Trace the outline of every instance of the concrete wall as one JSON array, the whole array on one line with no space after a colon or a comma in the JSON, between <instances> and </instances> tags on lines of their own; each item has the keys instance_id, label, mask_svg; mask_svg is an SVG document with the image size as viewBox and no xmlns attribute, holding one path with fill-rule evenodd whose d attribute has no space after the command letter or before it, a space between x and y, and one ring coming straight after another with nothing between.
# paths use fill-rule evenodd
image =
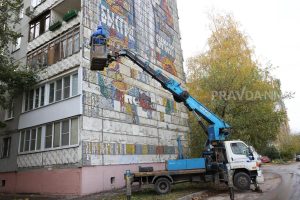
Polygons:
<instances>
[{"instance_id":1,"label":"concrete wall","mask_svg":"<svg viewBox=\"0 0 300 200\"><path fill-rule=\"evenodd\" d=\"M124 48L129 48L151 62L151 67L163 70L165 74L183 83L185 82L185 76L183 70L183 63L177 13L176 1L155 0L134 1L130 0L122 1L88 0L83 2L82 12L83 42L83 60L82 64L83 70L83 129L81 135L83 142L83 165L92 165L129 164L135 163L162 162L167 159L175 158L177 147L176 138L180 135L184 139L188 131L187 116L185 107L175 102L170 94L161 87L159 83L154 80L126 58L113 63L103 72L89 71L89 65L90 54L89 43L91 33L96 30L97 25L101 24L110 36L110 48L114 50Z\"/></svg>"},{"instance_id":2,"label":"concrete wall","mask_svg":"<svg viewBox=\"0 0 300 200\"><path fill-rule=\"evenodd\" d=\"M0 172L13 172L17 170L17 159L19 139L19 133L17 132L13 133L11 133L7 135L3 136L4 135L0 135L0 148L2 145L3 138L8 136L11 137L11 145L10 150L9 157L0 159Z\"/></svg>"},{"instance_id":3,"label":"concrete wall","mask_svg":"<svg viewBox=\"0 0 300 200\"><path fill-rule=\"evenodd\" d=\"M90 49L89 45L90 35L96 28L100 21L110 36L111 47L118 49L123 48L129 48L136 52L150 62L153 68L160 69L167 75L184 84L185 80L178 22L176 1L168 0L127 0L123 1L89 0L81 0L82 7L78 17L67 23L63 21L63 26L54 32L49 31L28 43L28 26L29 18L24 16L21 29L24 34L20 50L15 53L16 58L25 58L27 52L33 51L41 45L54 39L58 35L75 26L80 26L81 48L80 52L58 62L37 72L40 84L46 83L78 69L79 93L76 97L21 114L21 107L19 107L15 119L11 121L6 134L14 133L13 140L14 150L9 162L0 161L0 167L3 166L3 171L16 170L17 172L0 174L0 180L7 179L6 188L0 188L0 192L16 192L58 194L87 194L124 186L123 174L126 169L137 171L139 165L147 166L152 165L156 169L163 169L165 159L175 159L177 155L177 145L176 138L181 135L184 140L189 130L187 120L187 111L183 105L176 103L170 93L166 91L155 81L130 61L126 59L122 59L110 65L106 72L95 72L89 70ZM75 115L79 117L79 145L60 149L44 150L31 153L21 153L17 157L18 141L18 129L39 125ZM58 0L48 0L35 8L34 15L40 15L43 11L60 5ZM25 9L31 1L25 0ZM67 169L51 169L61 167ZM44 170L45 165L50 168Z\"/></svg>"}]
</instances>

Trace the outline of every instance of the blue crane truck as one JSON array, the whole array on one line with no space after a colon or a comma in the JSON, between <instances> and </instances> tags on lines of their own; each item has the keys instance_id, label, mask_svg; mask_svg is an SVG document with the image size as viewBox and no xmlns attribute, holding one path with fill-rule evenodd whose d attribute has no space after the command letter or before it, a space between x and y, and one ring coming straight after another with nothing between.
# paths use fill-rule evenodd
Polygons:
<instances>
[{"instance_id":1,"label":"blue crane truck","mask_svg":"<svg viewBox=\"0 0 300 200\"><path fill-rule=\"evenodd\" d=\"M163 74L160 69L132 51L128 49L123 49L113 52L108 44L108 38L100 25L95 33L91 35L91 70L96 70L103 71L112 62L121 57L126 57L161 84L161 86L172 94L175 101L183 103L189 111L193 112L207 136L207 139L202 157L197 158L185 159L180 155L178 160L166 160L165 170L153 171L152 167L144 168L140 168L139 172L134 172L126 171L125 175L128 199L130 199L131 193L131 183L136 182L141 185L146 184L154 184L155 191L159 194L165 194L171 191L171 185L177 183L199 181L219 183L223 182L227 184L229 189L230 199L234 199L234 188L241 190L249 190L252 183L256 190L260 190L258 184L263 183L264 179L260 166L251 147L239 140L226 140L230 133L230 126L223 120L190 95L186 90L181 87L181 84L174 79ZM209 125L206 127L202 120L205 120Z\"/></svg>"}]
</instances>

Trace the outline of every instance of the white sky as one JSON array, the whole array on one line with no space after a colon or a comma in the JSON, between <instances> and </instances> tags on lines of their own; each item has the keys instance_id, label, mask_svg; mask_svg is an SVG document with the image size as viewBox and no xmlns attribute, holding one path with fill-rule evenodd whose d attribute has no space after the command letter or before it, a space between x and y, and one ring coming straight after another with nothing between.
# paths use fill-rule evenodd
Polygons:
<instances>
[{"instance_id":1,"label":"white sky","mask_svg":"<svg viewBox=\"0 0 300 200\"><path fill-rule=\"evenodd\" d=\"M294 98L285 100L285 104L287 108L290 126L293 133L300 132L300 69L299 65L300 61L300 1L294 0L215 0L177 0L178 7L181 38L181 43L185 60L191 56L204 51L207 47L206 42L210 34L208 26L209 22L207 13L213 10L218 13L231 13L241 25L241 30L245 32L250 38L250 45L255 47L255 53L263 65L269 61L275 66L279 67L273 71L273 75L281 80L282 88L283 92L288 91L295 92Z\"/></svg>"}]
</instances>

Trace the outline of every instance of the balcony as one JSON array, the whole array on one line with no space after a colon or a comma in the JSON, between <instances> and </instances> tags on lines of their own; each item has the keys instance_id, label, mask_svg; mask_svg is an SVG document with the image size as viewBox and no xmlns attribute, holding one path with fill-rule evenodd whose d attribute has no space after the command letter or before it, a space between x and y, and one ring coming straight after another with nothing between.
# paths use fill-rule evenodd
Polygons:
<instances>
[{"instance_id":1,"label":"balcony","mask_svg":"<svg viewBox=\"0 0 300 200\"><path fill-rule=\"evenodd\" d=\"M66 31L71 28L80 23L81 9L81 1L79 0L65 0L60 3L56 5L54 5L50 11L50 24L45 32L34 39L31 40L28 44L27 50L29 52L46 43L51 40L58 35ZM64 18L68 20L64 21Z\"/></svg>"}]
</instances>

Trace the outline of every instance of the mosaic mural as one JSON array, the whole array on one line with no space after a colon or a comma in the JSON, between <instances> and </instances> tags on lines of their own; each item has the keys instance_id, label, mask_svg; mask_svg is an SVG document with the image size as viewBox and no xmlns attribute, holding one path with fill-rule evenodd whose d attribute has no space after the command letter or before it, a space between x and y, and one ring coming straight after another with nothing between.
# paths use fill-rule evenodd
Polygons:
<instances>
[{"instance_id":1,"label":"mosaic mural","mask_svg":"<svg viewBox=\"0 0 300 200\"><path fill-rule=\"evenodd\" d=\"M84 3L84 17L83 22L84 26L94 31L98 25L102 25L110 38L109 42L110 48L114 51L123 48L130 48L148 60L172 74L177 76L177 72L175 64L175 59L182 60L182 57L176 59L176 50L180 56L181 54L181 49L176 49L177 45L174 43L179 43L179 33L175 32L174 21L174 14L172 13L174 9L174 2L165 0L92 0ZM85 44L88 44L89 38L84 38ZM182 65L176 67L182 68Z\"/></svg>"},{"instance_id":2,"label":"mosaic mural","mask_svg":"<svg viewBox=\"0 0 300 200\"><path fill-rule=\"evenodd\" d=\"M174 146L162 146L158 145L136 144L132 144L110 143L105 143L95 142L83 141L83 154L104 155L144 155L165 154L173 154L177 153L175 151L176 147Z\"/></svg>"},{"instance_id":3,"label":"mosaic mural","mask_svg":"<svg viewBox=\"0 0 300 200\"><path fill-rule=\"evenodd\" d=\"M98 164L104 164L105 155L131 155L135 157L139 155L153 155L155 159L146 157L147 161L154 161L158 155L172 155L176 154L176 142L166 142L166 138L172 135L181 133L187 129L187 118L179 118L185 110L174 101L172 96L161 89L156 87L157 83L147 74L139 70L129 61L125 59L120 59L101 72L90 71L88 66L83 67L83 112L84 116L97 118L112 117L112 121L119 121L141 127L148 131L137 132L131 135L130 129L126 133L138 143L134 144L126 138L121 140L120 131L116 126L109 126L110 133L106 133L108 138L110 134L115 134L113 140L102 140L106 141L114 141L118 143L103 143L99 141L83 141L83 162L89 165L92 161ZM89 0L83 2L83 35L84 47L83 56L89 61L89 37L91 32L95 31L98 25L102 25L109 37L109 48L114 51L123 48L131 49L156 66L177 77L183 79L182 53L180 46L176 1L170 0ZM152 134L147 134L153 129L162 134L161 138ZM175 145L175 146L155 145L149 144L162 144ZM148 142L145 138L150 136L152 142Z\"/></svg>"},{"instance_id":4,"label":"mosaic mural","mask_svg":"<svg viewBox=\"0 0 300 200\"><path fill-rule=\"evenodd\" d=\"M138 107L141 107L143 111L147 113L147 118L151 120L153 115L152 112L157 111L156 107L155 98L158 95L129 84L124 81L124 75L120 73L120 66L118 62L114 62L104 73L100 72L97 72L97 80L95 80L94 76L90 74L91 74L95 73L84 68L83 73L83 80L88 82L95 81L99 86L100 95L83 91L83 101L84 105L89 105L83 107L84 114L87 116L96 116L95 112L99 112L99 108L103 108L117 111L125 113L131 115L134 124L139 124L139 120ZM177 110L175 101L172 99L164 98L160 97L162 98L162 104L165 108L165 111L160 114L161 121L164 121L164 113L170 115L173 113L178 112ZM131 76L135 79L144 83L149 83L149 77L144 74L133 69L131 69ZM87 71L91 72L88 74Z\"/></svg>"}]
</instances>

